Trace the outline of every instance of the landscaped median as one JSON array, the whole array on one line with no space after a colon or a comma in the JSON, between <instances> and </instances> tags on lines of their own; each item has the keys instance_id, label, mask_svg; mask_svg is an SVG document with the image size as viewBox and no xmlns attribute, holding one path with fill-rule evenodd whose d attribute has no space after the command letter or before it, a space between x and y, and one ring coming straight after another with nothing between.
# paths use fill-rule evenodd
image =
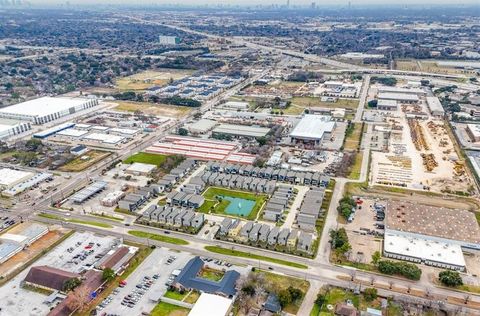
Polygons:
<instances>
[{"instance_id":1,"label":"landscaped median","mask_svg":"<svg viewBox=\"0 0 480 316\"><path fill-rule=\"evenodd\" d=\"M220 254L239 257L257 260L265 261L278 264L292 267L302 269L308 269L308 266L301 264L293 262L260 255L224 248L216 246L205 246L205 249L208 251Z\"/></svg>"},{"instance_id":2,"label":"landscaped median","mask_svg":"<svg viewBox=\"0 0 480 316\"><path fill-rule=\"evenodd\" d=\"M179 245L189 245L188 241L178 238L167 236L165 236L147 232L135 230L131 230L127 232L131 235L142 238L147 238L153 240Z\"/></svg>"},{"instance_id":3,"label":"landscaped median","mask_svg":"<svg viewBox=\"0 0 480 316\"><path fill-rule=\"evenodd\" d=\"M54 214L45 213L41 213L37 215L40 217L56 220L65 221L65 222L81 224L86 225L95 226L103 228L113 228L113 226L112 225L100 222L92 221L88 220L74 219L65 218Z\"/></svg>"}]
</instances>

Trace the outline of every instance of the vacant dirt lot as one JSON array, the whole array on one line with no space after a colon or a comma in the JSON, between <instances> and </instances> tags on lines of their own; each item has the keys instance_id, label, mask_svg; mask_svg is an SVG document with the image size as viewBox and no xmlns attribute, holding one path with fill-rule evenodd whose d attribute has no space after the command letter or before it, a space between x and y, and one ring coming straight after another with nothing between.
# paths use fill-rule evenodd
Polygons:
<instances>
[{"instance_id":1,"label":"vacant dirt lot","mask_svg":"<svg viewBox=\"0 0 480 316\"><path fill-rule=\"evenodd\" d=\"M4 263L0 265L0 276L4 277L11 273L16 269L20 267L27 262L39 254L45 249L49 247L57 241L69 231L62 231L56 230L49 232L31 245L27 248L20 252Z\"/></svg>"},{"instance_id":2,"label":"vacant dirt lot","mask_svg":"<svg viewBox=\"0 0 480 316\"><path fill-rule=\"evenodd\" d=\"M76 158L65 165L59 168L59 170L69 172L78 172L90 167L100 161L107 157L112 153L103 151L96 150L92 150Z\"/></svg>"},{"instance_id":3,"label":"vacant dirt lot","mask_svg":"<svg viewBox=\"0 0 480 316\"><path fill-rule=\"evenodd\" d=\"M140 111L146 114L158 116L165 116L173 118L179 118L184 116L188 114L193 109L189 107L167 105L163 104L156 104L144 102L136 102L118 101L114 101L117 105L114 110L127 112L131 112Z\"/></svg>"}]
</instances>

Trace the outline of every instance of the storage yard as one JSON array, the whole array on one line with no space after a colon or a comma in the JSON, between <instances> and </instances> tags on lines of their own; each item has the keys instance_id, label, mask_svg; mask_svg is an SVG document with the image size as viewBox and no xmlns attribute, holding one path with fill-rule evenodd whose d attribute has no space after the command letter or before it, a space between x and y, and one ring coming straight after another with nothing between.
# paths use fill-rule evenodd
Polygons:
<instances>
[{"instance_id":1,"label":"storage yard","mask_svg":"<svg viewBox=\"0 0 480 316\"><path fill-rule=\"evenodd\" d=\"M430 110L423 99L420 103L412 105L403 105L395 111L389 111L387 123L380 123L391 130L395 130L395 133L390 133L388 150L381 152L376 151L372 153L372 171L371 180L373 184L396 186L419 190L426 190L438 192L468 192L473 184L473 180L466 171L463 163L456 153L452 139L446 129L444 121L429 114ZM413 89L403 89L401 95L416 95L421 93ZM422 113L422 119L416 118L413 113Z\"/></svg>"}]
</instances>

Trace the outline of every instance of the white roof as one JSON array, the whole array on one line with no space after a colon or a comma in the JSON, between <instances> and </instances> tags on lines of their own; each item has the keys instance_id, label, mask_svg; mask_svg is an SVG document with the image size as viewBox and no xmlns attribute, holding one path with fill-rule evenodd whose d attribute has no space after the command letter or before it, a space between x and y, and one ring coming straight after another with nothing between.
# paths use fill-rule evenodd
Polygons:
<instances>
[{"instance_id":1,"label":"white roof","mask_svg":"<svg viewBox=\"0 0 480 316\"><path fill-rule=\"evenodd\" d=\"M28 238L28 237L21 235L9 233L4 233L6 234L2 234L0 237L3 241L9 241L21 244L21 243L25 242Z\"/></svg>"},{"instance_id":2,"label":"white roof","mask_svg":"<svg viewBox=\"0 0 480 316\"><path fill-rule=\"evenodd\" d=\"M127 168L128 171L135 172L148 173L156 169L156 166L152 164L149 164L136 162L132 164Z\"/></svg>"},{"instance_id":3,"label":"white roof","mask_svg":"<svg viewBox=\"0 0 480 316\"><path fill-rule=\"evenodd\" d=\"M115 144L120 142L125 139L124 137L115 135L99 133L93 133L83 137L83 139L90 140L99 141L110 144Z\"/></svg>"},{"instance_id":4,"label":"white roof","mask_svg":"<svg viewBox=\"0 0 480 316\"><path fill-rule=\"evenodd\" d=\"M291 137L299 138L318 139L322 139L324 132L332 132L335 126L335 122L332 122L330 116L308 114L303 117L300 122L296 125L294 129L290 134Z\"/></svg>"},{"instance_id":5,"label":"white roof","mask_svg":"<svg viewBox=\"0 0 480 316\"><path fill-rule=\"evenodd\" d=\"M392 86L394 87L388 86L381 86L377 88L380 93L384 92L385 93L392 93L409 94L413 94L420 95L427 94L425 90L421 88L406 88L398 87Z\"/></svg>"},{"instance_id":6,"label":"white roof","mask_svg":"<svg viewBox=\"0 0 480 316\"><path fill-rule=\"evenodd\" d=\"M0 169L0 185L7 186L9 186L34 176L34 174L30 172L22 171L7 168L4 168Z\"/></svg>"},{"instance_id":7,"label":"white roof","mask_svg":"<svg viewBox=\"0 0 480 316\"><path fill-rule=\"evenodd\" d=\"M137 133L139 131L135 129L119 128L112 128L108 131L113 132L115 132L120 134L129 135L133 135Z\"/></svg>"},{"instance_id":8,"label":"white roof","mask_svg":"<svg viewBox=\"0 0 480 316\"><path fill-rule=\"evenodd\" d=\"M247 108L249 107L249 103L248 102L230 101L228 102L227 102L223 105L224 107L237 108Z\"/></svg>"},{"instance_id":9,"label":"white roof","mask_svg":"<svg viewBox=\"0 0 480 316\"><path fill-rule=\"evenodd\" d=\"M444 112L443 105L442 107L441 103L437 97L426 97L427 105L431 112Z\"/></svg>"},{"instance_id":10,"label":"white roof","mask_svg":"<svg viewBox=\"0 0 480 316\"><path fill-rule=\"evenodd\" d=\"M385 99L403 101L403 100L412 101L418 101L419 99L417 95L415 94L395 93L383 92L385 93L379 93L378 95L378 99Z\"/></svg>"},{"instance_id":11,"label":"white roof","mask_svg":"<svg viewBox=\"0 0 480 316\"><path fill-rule=\"evenodd\" d=\"M221 296L206 293L202 293L192 309L188 315L191 316L225 316L229 311L232 304L232 300Z\"/></svg>"},{"instance_id":12,"label":"white roof","mask_svg":"<svg viewBox=\"0 0 480 316\"><path fill-rule=\"evenodd\" d=\"M0 109L0 113L16 114L34 116L43 116L67 110L72 107L80 106L90 100L78 98L67 98L63 97L59 98L47 97L42 97L40 98L20 103L13 105Z\"/></svg>"},{"instance_id":13,"label":"white roof","mask_svg":"<svg viewBox=\"0 0 480 316\"><path fill-rule=\"evenodd\" d=\"M389 100L381 99L379 100L378 101L377 106L390 106L392 107L397 106L397 101L395 100Z\"/></svg>"},{"instance_id":14,"label":"white roof","mask_svg":"<svg viewBox=\"0 0 480 316\"><path fill-rule=\"evenodd\" d=\"M68 129L67 129L57 132L57 135L72 137L79 137L84 135L88 133L88 131L75 129L74 128L70 128Z\"/></svg>"},{"instance_id":15,"label":"white roof","mask_svg":"<svg viewBox=\"0 0 480 316\"><path fill-rule=\"evenodd\" d=\"M413 238L395 234L388 233L385 235L384 248L387 253L397 254L425 260L448 264L458 266L465 266L465 260L460 245L451 243L439 242L421 238Z\"/></svg>"},{"instance_id":16,"label":"white roof","mask_svg":"<svg viewBox=\"0 0 480 316\"><path fill-rule=\"evenodd\" d=\"M475 137L480 137L480 125L478 124L467 124L468 128L470 131L474 136Z\"/></svg>"}]
</instances>

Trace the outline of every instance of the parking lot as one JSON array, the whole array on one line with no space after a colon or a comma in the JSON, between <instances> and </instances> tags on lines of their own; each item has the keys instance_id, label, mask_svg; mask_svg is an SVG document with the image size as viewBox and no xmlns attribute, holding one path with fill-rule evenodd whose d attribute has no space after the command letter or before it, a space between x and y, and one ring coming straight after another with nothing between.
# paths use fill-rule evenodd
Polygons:
<instances>
[{"instance_id":1,"label":"parking lot","mask_svg":"<svg viewBox=\"0 0 480 316\"><path fill-rule=\"evenodd\" d=\"M76 232L69 238L54 249L35 262L34 266L46 265L74 272L80 271L84 265L94 263L96 254L102 253L116 241L113 237L109 237L97 236L91 233L85 232L80 233ZM55 302L51 305L44 303L47 296L37 292L26 290L21 287L21 283L29 272L31 266L29 266L14 278L0 288L0 299L1 303L0 316L23 315L47 315L51 307L59 302ZM95 242L94 252L80 264L68 263L75 254L82 252L91 242ZM72 247L75 249L71 254L66 250ZM80 241L81 245L74 247ZM102 246L96 246L97 242Z\"/></svg>"},{"instance_id":2,"label":"parking lot","mask_svg":"<svg viewBox=\"0 0 480 316\"><path fill-rule=\"evenodd\" d=\"M104 308L98 307L102 313L121 315L139 315L143 312L150 312L156 304L156 300L164 294L167 289L167 285L165 284L173 271L178 269L182 269L187 262L192 258L192 255L185 253L181 253L162 248L156 248L137 268L127 279L124 287L118 287L110 296L110 301ZM170 264L166 264L168 259L172 256L177 258ZM152 284L149 286L144 286L148 283Z\"/></svg>"},{"instance_id":3,"label":"parking lot","mask_svg":"<svg viewBox=\"0 0 480 316\"><path fill-rule=\"evenodd\" d=\"M357 206L353 221L342 226L346 229L352 248L351 256L350 260L357 262L369 263L372 255L376 251L382 251L382 242L377 236L382 236L384 232L382 226L378 227L377 224L384 224L384 222L381 218L375 219L376 214L374 206L376 202L380 205L385 204L380 201L376 201L372 199L367 199L361 198L362 203Z\"/></svg>"}]
</instances>

